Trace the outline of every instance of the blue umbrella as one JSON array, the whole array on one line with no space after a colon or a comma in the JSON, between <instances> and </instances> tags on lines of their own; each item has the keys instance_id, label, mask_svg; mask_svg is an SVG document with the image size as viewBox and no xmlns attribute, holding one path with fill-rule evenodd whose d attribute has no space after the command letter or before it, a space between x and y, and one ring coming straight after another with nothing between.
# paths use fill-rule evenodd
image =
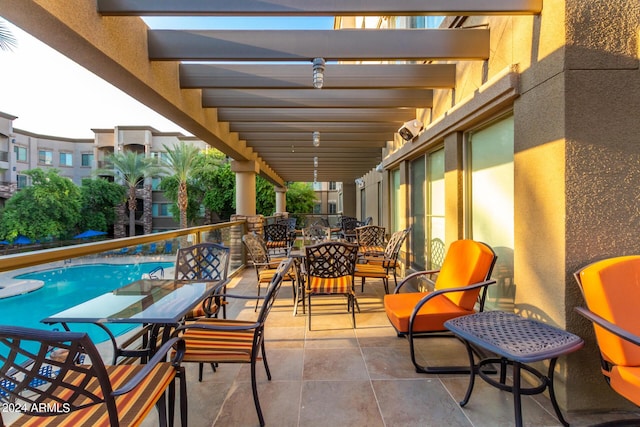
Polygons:
<instances>
[{"instance_id":1,"label":"blue umbrella","mask_svg":"<svg viewBox=\"0 0 640 427\"><path fill-rule=\"evenodd\" d=\"M108 233L106 232L89 229L75 236L74 235L74 239L88 238L105 235Z\"/></svg>"},{"instance_id":2,"label":"blue umbrella","mask_svg":"<svg viewBox=\"0 0 640 427\"><path fill-rule=\"evenodd\" d=\"M13 242L13 244L28 244L32 243L31 239L28 238L28 237L21 235L19 235Z\"/></svg>"},{"instance_id":3,"label":"blue umbrella","mask_svg":"<svg viewBox=\"0 0 640 427\"><path fill-rule=\"evenodd\" d=\"M5 240L1 240L0 243L0 244L4 245L8 245L11 243Z\"/></svg>"}]
</instances>

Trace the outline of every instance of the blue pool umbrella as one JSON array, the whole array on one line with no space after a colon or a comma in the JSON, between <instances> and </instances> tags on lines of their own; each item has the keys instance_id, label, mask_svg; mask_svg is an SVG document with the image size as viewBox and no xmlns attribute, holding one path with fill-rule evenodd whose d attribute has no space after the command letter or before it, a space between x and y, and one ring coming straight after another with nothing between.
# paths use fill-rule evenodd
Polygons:
<instances>
[{"instance_id":1,"label":"blue pool umbrella","mask_svg":"<svg viewBox=\"0 0 640 427\"><path fill-rule=\"evenodd\" d=\"M89 229L73 237L76 239L87 238L88 238L105 235L108 233L106 232Z\"/></svg>"},{"instance_id":2,"label":"blue pool umbrella","mask_svg":"<svg viewBox=\"0 0 640 427\"><path fill-rule=\"evenodd\" d=\"M31 239L28 238L28 237L21 235L19 235L13 242L13 244L28 244L32 243Z\"/></svg>"},{"instance_id":3,"label":"blue pool umbrella","mask_svg":"<svg viewBox=\"0 0 640 427\"><path fill-rule=\"evenodd\" d=\"M0 245L8 245L11 243L5 240L1 240L0 243Z\"/></svg>"}]
</instances>

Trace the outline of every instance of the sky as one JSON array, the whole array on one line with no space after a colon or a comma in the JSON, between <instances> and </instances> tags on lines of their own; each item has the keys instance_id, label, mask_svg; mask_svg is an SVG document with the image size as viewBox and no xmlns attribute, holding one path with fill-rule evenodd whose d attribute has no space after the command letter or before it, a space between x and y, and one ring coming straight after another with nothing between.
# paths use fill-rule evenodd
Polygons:
<instances>
[{"instance_id":1,"label":"sky","mask_svg":"<svg viewBox=\"0 0 640 427\"><path fill-rule=\"evenodd\" d=\"M71 138L94 138L92 129L112 128L116 126L150 126L162 132L180 132L188 136L189 133L64 56L5 20L6 25L17 40L18 46L11 51L0 50L0 112L19 117L13 123L14 128L44 135ZM151 28L178 29L333 29L333 17L299 18L266 18L262 17L244 18L174 18L150 17L144 19Z\"/></svg>"}]
</instances>

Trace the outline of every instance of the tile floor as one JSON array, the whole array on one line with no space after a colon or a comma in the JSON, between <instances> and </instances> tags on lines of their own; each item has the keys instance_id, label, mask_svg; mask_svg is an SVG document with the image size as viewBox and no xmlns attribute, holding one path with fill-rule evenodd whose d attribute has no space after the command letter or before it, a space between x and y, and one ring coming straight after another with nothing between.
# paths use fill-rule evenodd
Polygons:
<instances>
[{"instance_id":1,"label":"tile floor","mask_svg":"<svg viewBox=\"0 0 640 427\"><path fill-rule=\"evenodd\" d=\"M512 398L510 394L494 389L478 378L471 400L464 409L458 405L466 390L469 377L465 375L428 375L416 373L410 361L407 341L396 336L383 311L381 282L367 281L364 293L357 291L361 312L356 314L357 328L352 328L350 315L346 314L346 301L343 297L314 299L313 331L307 330L306 315L293 316L292 290L288 282L284 283L277 301L269 317L266 332L267 355L273 380L268 382L262 364L258 365L259 394L267 426L368 426L514 426ZM204 380L198 383L196 364L188 364L189 426L259 426L252 398L249 365L222 364L215 373L205 366ZM464 346L455 339L441 338L418 341L419 354L430 364L468 364ZM523 419L526 426L560 426L547 397L539 396L523 396ZM564 414L571 425L586 426L633 415L625 413L604 414ZM255 273L246 269L241 276L233 279L229 292L255 294ZM249 319L255 317L253 301L230 303L227 317ZM153 412L145 422L145 426L157 425Z\"/></svg>"}]
</instances>

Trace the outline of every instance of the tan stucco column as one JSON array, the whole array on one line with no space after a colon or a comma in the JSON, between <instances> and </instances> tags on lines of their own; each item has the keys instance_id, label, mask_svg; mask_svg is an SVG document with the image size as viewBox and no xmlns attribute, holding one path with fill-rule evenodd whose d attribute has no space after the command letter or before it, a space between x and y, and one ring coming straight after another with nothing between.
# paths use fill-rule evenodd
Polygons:
<instances>
[{"instance_id":1,"label":"tan stucco column","mask_svg":"<svg viewBox=\"0 0 640 427\"><path fill-rule=\"evenodd\" d=\"M235 173L236 179L236 214L243 215L252 216L256 214L256 175L259 171L259 165L254 161L239 161L231 160L231 170Z\"/></svg>"},{"instance_id":2,"label":"tan stucco column","mask_svg":"<svg viewBox=\"0 0 640 427\"><path fill-rule=\"evenodd\" d=\"M343 194L343 215L348 216L357 217L356 206L356 184L352 181L350 182L343 182L343 188L342 186Z\"/></svg>"},{"instance_id":3,"label":"tan stucco column","mask_svg":"<svg viewBox=\"0 0 640 427\"><path fill-rule=\"evenodd\" d=\"M284 187L278 187L274 187L275 193L275 213L282 213L287 212L286 199L286 195L287 189Z\"/></svg>"}]
</instances>

